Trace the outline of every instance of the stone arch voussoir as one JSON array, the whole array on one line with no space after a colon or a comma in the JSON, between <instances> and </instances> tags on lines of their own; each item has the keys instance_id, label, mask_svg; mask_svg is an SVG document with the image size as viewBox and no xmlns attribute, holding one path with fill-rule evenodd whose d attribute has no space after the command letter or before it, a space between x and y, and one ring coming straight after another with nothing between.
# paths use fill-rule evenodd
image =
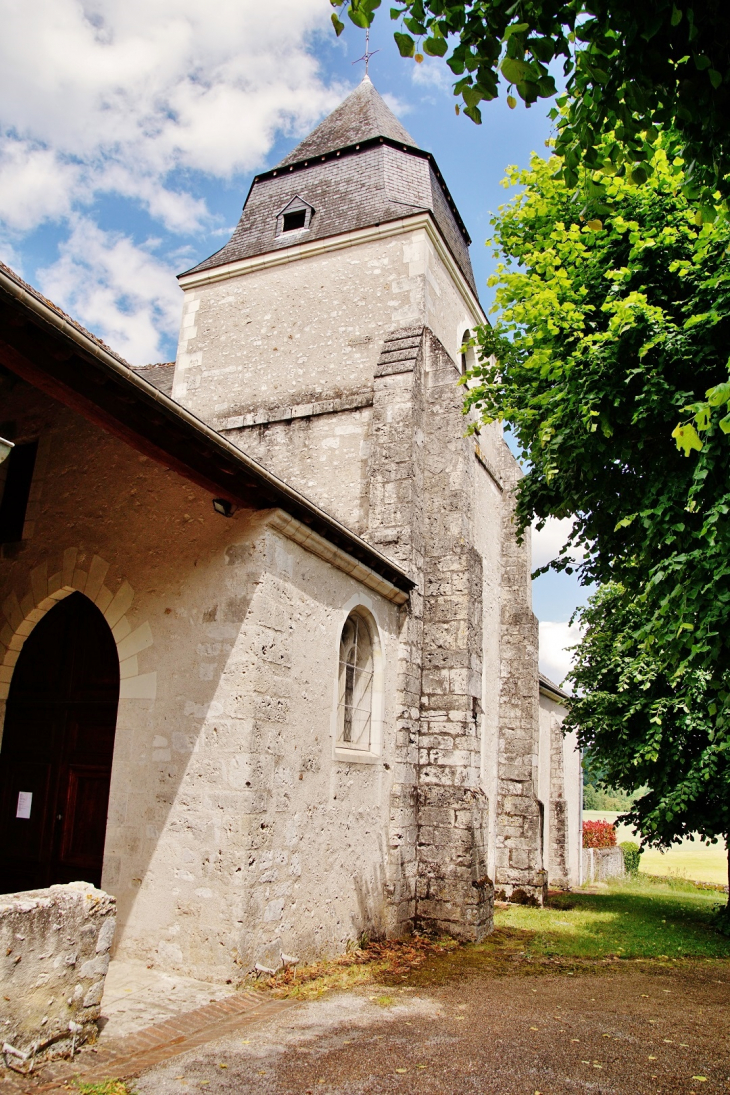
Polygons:
<instances>
[{"instance_id":1,"label":"stone arch voussoir","mask_svg":"<svg viewBox=\"0 0 730 1095\"><path fill-rule=\"evenodd\" d=\"M156 694L156 673L139 673L138 655L153 644L153 638L149 622L144 622L133 629L127 616L134 599L134 590L124 579L115 594L104 584L110 564L95 554L86 570L81 567L78 548L68 548L63 552L61 568L48 576L48 563L41 564L32 571L25 591L11 593L3 602L0 620L0 741L7 698L14 668L26 639L43 616L62 599L76 591L83 593L99 608L109 625L116 643L120 666L120 700L137 699L155 700Z\"/></svg>"}]
</instances>

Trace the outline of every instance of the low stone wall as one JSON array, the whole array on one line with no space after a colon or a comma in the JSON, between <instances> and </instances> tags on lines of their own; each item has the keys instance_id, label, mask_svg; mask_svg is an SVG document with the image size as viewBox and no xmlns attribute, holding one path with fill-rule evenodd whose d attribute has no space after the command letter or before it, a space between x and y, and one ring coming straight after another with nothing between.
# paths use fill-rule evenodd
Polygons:
<instances>
[{"instance_id":1,"label":"low stone wall","mask_svg":"<svg viewBox=\"0 0 730 1095\"><path fill-rule=\"evenodd\" d=\"M115 928L116 906L114 898L86 883L78 882L44 889L0 896L0 1038L2 1042L2 1058L6 1066L20 1072L31 1071L35 1062L51 1057L72 1055L78 1045L96 1037L100 1006Z\"/></svg>"},{"instance_id":2,"label":"low stone wall","mask_svg":"<svg viewBox=\"0 0 730 1095\"><path fill-rule=\"evenodd\" d=\"M589 848L583 848L582 852L583 858L583 882L589 882L605 881L610 878L624 876L626 872L624 862L623 853L620 847L612 847L599 849Z\"/></svg>"}]
</instances>

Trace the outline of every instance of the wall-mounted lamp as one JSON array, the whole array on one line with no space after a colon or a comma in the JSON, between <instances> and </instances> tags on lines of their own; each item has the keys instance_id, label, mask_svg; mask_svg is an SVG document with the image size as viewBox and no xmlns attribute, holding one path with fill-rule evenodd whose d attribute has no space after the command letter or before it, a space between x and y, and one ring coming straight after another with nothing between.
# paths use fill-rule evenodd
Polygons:
<instances>
[{"instance_id":1,"label":"wall-mounted lamp","mask_svg":"<svg viewBox=\"0 0 730 1095\"><path fill-rule=\"evenodd\" d=\"M235 511L235 506L229 501L225 499L213 499L213 507L216 512L221 515L230 518Z\"/></svg>"},{"instance_id":2,"label":"wall-mounted lamp","mask_svg":"<svg viewBox=\"0 0 730 1095\"><path fill-rule=\"evenodd\" d=\"M13 442L0 437L0 464L4 462L10 454L13 448L15 447Z\"/></svg>"}]
</instances>

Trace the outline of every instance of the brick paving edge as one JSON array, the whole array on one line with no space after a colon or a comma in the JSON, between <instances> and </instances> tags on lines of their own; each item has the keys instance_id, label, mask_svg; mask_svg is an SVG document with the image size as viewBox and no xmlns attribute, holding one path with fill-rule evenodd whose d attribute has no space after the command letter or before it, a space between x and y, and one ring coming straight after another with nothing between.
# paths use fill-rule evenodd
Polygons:
<instances>
[{"instance_id":1,"label":"brick paving edge","mask_svg":"<svg viewBox=\"0 0 730 1095\"><path fill-rule=\"evenodd\" d=\"M141 1029L106 1045L99 1043L92 1047L82 1049L74 1061L66 1060L51 1061L39 1070L38 1079L42 1082L29 1082L27 1078L16 1073L6 1072L0 1079L0 1095L40 1095L44 1093L67 1091L72 1081L96 1082L111 1078L124 1080L134 1078L144 1071L191 1050L210 1043L241 1027L253 1024L296 1005L297 1001L263 999L254 993L246 992L230 996Z\"/></svg>"}]
</instances>

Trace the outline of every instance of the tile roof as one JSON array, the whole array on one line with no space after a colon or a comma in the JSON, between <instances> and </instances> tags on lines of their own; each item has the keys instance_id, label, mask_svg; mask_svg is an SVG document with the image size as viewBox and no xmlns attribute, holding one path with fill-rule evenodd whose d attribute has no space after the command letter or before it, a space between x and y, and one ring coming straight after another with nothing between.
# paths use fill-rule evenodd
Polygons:
<instances>
[{"instance_id":1,"label":"tile roof","mask_svg":"<svg viewBox=\"0 0 730 1095\"><path fill-rule=\"evenodd\" d=\"M570 701L571 697L564 689L557 685L545 675L539 672L539 689L541 692L559 703L561 702Z\"/></svg>"},{"instance_id":2,"label":"tile roof","mask_svg":"<svg viewBox=\"0 0 730 1095\"><path fill-rule=\"evenodd\" d=\"M377 137L387 137L399 143L417 147L416 143L389 108L375 88L369 77L365 76L360 85L291 152L276 166L281 167L300 162L339 149Z\"/></svg>"},{"instance_id":3,"label":"tile roof","mask_svg":"<svg viewBox=\"0 0 730 1095\"><path fill-rule=\"evenodd\" d=\"M131 365L97 336L90 332L53 302L44 296L33 286L25 281L13 270L0 261L0 273L5 275L20 288L42 306L46 308L56 316L61 322L61 327L66 327L88 339L104 352L110 355L123 365L131 369Z\"/></svg>"},{"instance_id":4,"label":"tile roof","mask_svg":"<svg viewBox=\"0 0 730 1095\"><path fill-rule=\"evenodd\" d=\"M134 372L141 376L159 390L165 393L166 395L171 396L174 376L175 362L164 362L144 366L134 367Z\"/></svg>"},{"instance_id":5,"label":"tile roof","mask_svg":"<svg viewBox=\"0 0 730 1095\"><path fill-rule=\"evenodd\" d=\"M184 273L196 273L289 247L295 244L327 238L429 212L472 291L477 294L468 248L471 241L445 183L432 156L416 146L369 81L363 81L353 93L276 167L255 177L231 240L219 251ZM279 214L295 197L314 209L306 228L296 232L283 232Z\"/></svg>"},{"instance_id":6,"label":"tile roof","mask_svg":"<svg viewBox=\"0 0 730 1095\"><path fill-rule=\"evenodd\" d=\"M406 594L416 585L401 567L245 453L166 394L162 384L149 383L149 369L164 375L171 373L171 363L134 368L5 265L0 265L0 364L137 449L212 493L251 510L279 508L298 521L317 536ZM353 564L350 573L363 580L364 569ZM321 547L311 547L317 555L327 551Z\"/></svg>"}]
</instances>

